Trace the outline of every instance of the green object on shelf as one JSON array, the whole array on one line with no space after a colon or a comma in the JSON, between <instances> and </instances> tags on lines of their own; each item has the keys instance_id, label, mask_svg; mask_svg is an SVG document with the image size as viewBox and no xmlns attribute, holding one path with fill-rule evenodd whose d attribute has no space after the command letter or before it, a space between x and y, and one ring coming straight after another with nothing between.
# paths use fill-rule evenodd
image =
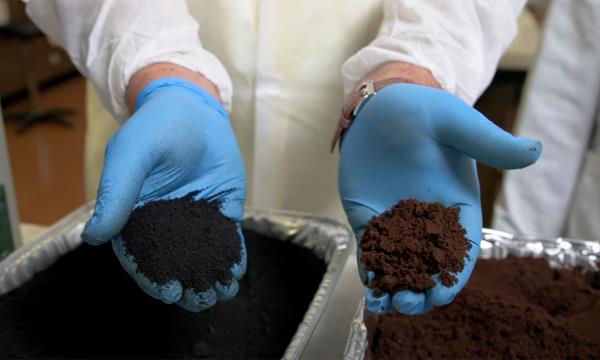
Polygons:
<instances>
[{"instance_id":1,"label":"green object on shelf","mask_svg":"<svg viewBox=\"0 0 600 360\"><path fill-rule=\"evenodd\" d=\"M8 204L4 186L3 184L0 184L0 259L4 257L13 250L13 242L11 228L10 224Z\"/></svg>"}]
</instances>

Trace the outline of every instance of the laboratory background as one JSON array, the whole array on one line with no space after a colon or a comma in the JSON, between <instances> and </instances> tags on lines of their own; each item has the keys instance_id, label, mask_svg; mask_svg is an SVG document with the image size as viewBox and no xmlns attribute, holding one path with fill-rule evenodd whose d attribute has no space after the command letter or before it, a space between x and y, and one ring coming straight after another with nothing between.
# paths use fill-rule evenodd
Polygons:
<instances>
[{"instance_id":1,"label":"laboratory background","mask_svg":"<svg viewBox=\"0 0 600 360\"><path fill-rule=\"evenodd\" d=\"M464 1L470 12L436 1L333 1L177 1L173 7L163 1L106 0L91 20L84 1L43 0L0 0L0 358L283 358L287 359L600 358L600 343L594 326L600 319L600 156L597 152L597 130L600 95L600 3L593 0L508 1L513 5L490 5L485 1ZM410 24L406 52L428 27L447 32L440 43L425 41L413 57L393 55L405 50L401 41L388 46L382 34L400 29L403 21ZM418 64L427 81L404 80L403 73L379 80L371 55ZM147 34L116 46L129 16L160 44L142 47ZM202 59L197 69L189 64L194 55ZM420 127L446 121L434 130ZM469 45L484 49L462 53ZM435 66L442 59L455 67ZM198 80L203 65L211 70Z\"/></svg>"}]
</instances>

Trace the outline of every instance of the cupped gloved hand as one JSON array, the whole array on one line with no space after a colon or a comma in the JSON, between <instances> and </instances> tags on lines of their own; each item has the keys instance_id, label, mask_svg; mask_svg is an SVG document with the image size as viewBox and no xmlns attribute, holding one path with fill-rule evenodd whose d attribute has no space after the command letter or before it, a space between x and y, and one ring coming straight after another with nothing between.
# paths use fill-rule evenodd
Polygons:
<instances>
[{"instance_id":1,"label":"cupped gloved hand","mask_svg":"<svg viewBox=\"0 0 600 360\"><path fill-rule=\"evenodd\" d=\"M234 296L238 290L237 281L244 275L246 268L246 253L243 236L240 230L246 193L246 183L242 158L226 112L218 101L193 83L177 78L163 78L152 82L142 90L136 101L136 111L122 126L110 140L106 148L104 168L101 177L95 210L82 235L83 239L90 244L99 245L112 240L113 248L121 264L147 294L166 303L175 303L190 311L199 311L212 306L219 300L226 300ZM241 246L241 261L230 269L233 277L230 284L224 285L217 282L214 287L200 293L182 287L177 278L160 286L139 273L134 259L126 253L120 234L133 209L152 200L179 198L193 191L199 191L195 199L218 199L221 203L221 212L237 223Z\"/></svg>"},{"instance_id":2,"label":"cupped gloved hand","mask_svg":"<svg viewBox=\"0 0 600 360\"><path fill-rule=\"evenodd\" d=\"M395 84L385 88L369 99L360 109L341 144L339 172L339 186L341 199L349 221L359 242L370 219L389 209L401 200L411 198L427 202L439 202L448 207L460 207L460 222L472 246L462 272L457 274L457 283L451 287L445 287L436 278L436 286L426 292L400 291L394 294L381 294L369 288L365 297L367 310L377 313L385 313L392 310L411 315L425 313L436 307L449 304L465 285L474 267L479 251L482 223L476 160L493 167L505 169L522 168L535 162L541 153L541 144L526 138L515 137L497 127L478 112L450 93L430 87L410 84ZM375 274L366 272L359 259L359 268L363 282L367 285Z\"/></svg>"}]
</instances>

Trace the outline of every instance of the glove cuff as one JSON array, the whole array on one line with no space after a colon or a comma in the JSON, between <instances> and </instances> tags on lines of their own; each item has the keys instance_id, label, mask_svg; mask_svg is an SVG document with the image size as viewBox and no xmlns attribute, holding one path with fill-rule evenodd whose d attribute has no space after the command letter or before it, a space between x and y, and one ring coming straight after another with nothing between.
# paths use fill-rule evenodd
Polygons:
<instances>
[{"instance_id":1,"label":"glove cuff","mask_svg":"<svg viewBox=\"0 0 600 360\"><path fill-rule=\"evenodd\" d=\"M191 82L181 78L175 77L164 77L150 82L139 94L135 102L135 110L137 111L143 104L149 96L157 90L163 88L174 88L185 89L185 90L193 93L202 102L221 114L225 119L229 119L226 111L221 103L206 91L199 86Z\"/></svg>"}]
</instances>

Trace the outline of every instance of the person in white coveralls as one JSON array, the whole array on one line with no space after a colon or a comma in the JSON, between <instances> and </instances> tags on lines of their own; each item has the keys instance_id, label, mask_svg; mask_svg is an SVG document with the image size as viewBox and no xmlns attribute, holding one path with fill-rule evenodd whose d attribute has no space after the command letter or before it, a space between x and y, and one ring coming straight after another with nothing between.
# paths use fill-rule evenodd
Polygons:
<instances>
[{"instance_id":1,"label":"person in white coveralls","mask_svg":"<svg viewBox=\"0 0 600 360\"><path fill-rule=\"evenodd\" d=\"M247 206L296 210L339 216L343 208L359 241L369 218L386 210L401 199L412 198L460 207L462 224L473 246L457 284L449 289L440 284L425 293L376 294L367 290L367 309L381 314L394 309L405 314L418 314L451 302L468 280L478 255L481 230L481 212L475 159L500 168L521 168L534 162L541 154L541 143L504 133L471 107L492 79L498 61L516 33L516 20L526 0L417 0L336 1L308 0L210 0L200 1L166 0L28 0L27 13L48 36L66 49L76 67L90 80L105 107L121 125L108 142L98 190L96 208L82 235L89 244L111 243L123 266L150 296L197 312L236 295L239 283L219 284L202 293L183 288L177 279L160 286L136 271L135 259L126 255L119 234L133 208L150 200L179 197L197 189L199 198L219 198L224 214L240 224L248 188ZM242 261L231 269L235 280L242 277L246 268L245 251L242 245ZM339 153L329 154L333 133L341 141ZM361 271L365 283L372 274ZM94 127L94 114L88 124Z\"/></svg>"}]
</instances>

